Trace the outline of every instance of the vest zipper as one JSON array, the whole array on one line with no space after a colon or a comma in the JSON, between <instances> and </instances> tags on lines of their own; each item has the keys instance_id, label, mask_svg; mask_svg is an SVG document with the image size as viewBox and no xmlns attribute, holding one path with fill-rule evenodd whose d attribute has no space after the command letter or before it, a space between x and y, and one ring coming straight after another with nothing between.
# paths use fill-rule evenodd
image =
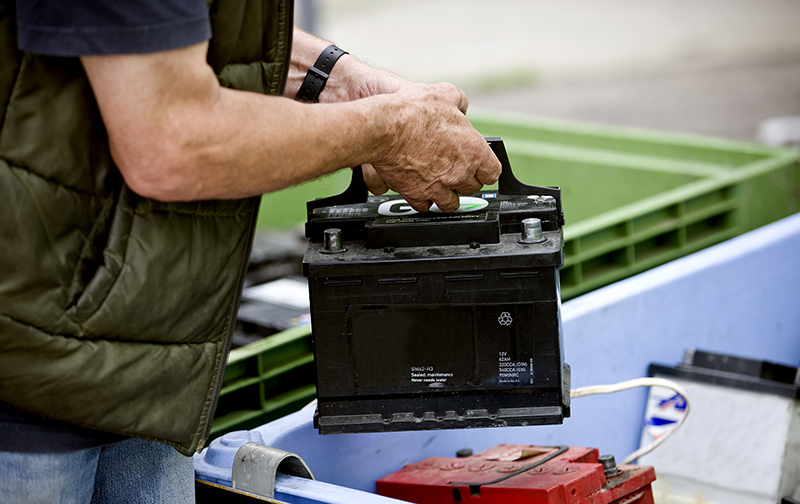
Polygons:
<instances>
[{"instance_id":1,"label":"vest zipper","mask_svg":"<svg viewBox=\"0 0 800 504\"><path fill-rule=\"evenodd\" d=\"M224 346L225 365L220 367L214 387L212 406L209 411L209 416L203 431L202 439L197 451L201 450L208 439L219 400L223 380L236 323L243 288L253 244L258 215L260 210L261 197L259 195L256 200L251 222L249 228L249 240L241 270L237 294L234 302ZM286 46L284 53L283 67L278 85L277 95L283 95L288 75L288 68L290 64L293 38L294 14L294 0L287 0L281 4L284 8L284 42Z\"/></svg>"},{"instance_id":2,"label":"vest zipper","mask_svg":"<svg viewBox=\"0 0 800 504\"><path fill-rule=\"evenodd\" d=\"M284 51L283 68L278 86L277 95L281 97L284 93L288 77L288 70L290 66L293 40L294 14L294 0L288 0L283 4L284 12L284 23L285 31L283 40L287 50Z\"/></svg>"},{"instance_id":3,"label":"vest zipper","mask_svg":"<svg viewBox=\"0 0 800 504\"><path fill-rule=\"evenodd\" d=\"M240 272L236 295L233 305L232 311L229 318L229 323L225 339L224 354L224 364L218 369L213 391L213 400L203 432L202 440L196 451L200 452L208 439L218 404L223 381L236 324L245 278L247 273L255 235L257 221L260 208L261 196L255 198L255 205L249 226L249 238Z\"/></svg>"}]
</instances>

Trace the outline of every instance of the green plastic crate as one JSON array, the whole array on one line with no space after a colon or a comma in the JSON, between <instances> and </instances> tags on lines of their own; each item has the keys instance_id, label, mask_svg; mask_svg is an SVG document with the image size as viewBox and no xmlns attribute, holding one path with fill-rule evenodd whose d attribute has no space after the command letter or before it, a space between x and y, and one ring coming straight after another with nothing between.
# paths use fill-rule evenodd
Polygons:
<instances>
[{"instance_id":1,"label":"green plastic crate","mask_svg":"<svg viewBox=\"0 0 800 504\"><path fill-rule=\"evenodd\" d=\"M675 259L800 211L800 168L797 151L767 147L759 144L691 135L618 128L508 114L476 113L470 116L473 125L486 136L499 136L504 139L515 174L524 182L561 187L565 217L565 264L561 271L562 298L567 299Z\"/></svg>"},{"instance_id":2,"label":"green plastic crate","mask_svg":"<svg viewBox=\"0 0 800 504\"><path fill-rule=\"evenodd\" d=\"M235 349L230 352L216 413L212 426L210 437L215 438L231 431L253 428L298 410L316 397L315 374L311 344L311 327L307 325L286 330L240 348Z\"/></svg>"},{"instance_id":3,"label":"green plastic crate","mask_svg":"<svg viewBox=\"0 0 800 504\"><path fill-rule=\"evenodd\" d=\"M604 126L504 113L473 112L468 115L474 126L485 136L499 136L504 140L515 176L527 184L561 186L565 216L565 264L561 271L562 299L566 300L774 221L800 210L800 168L797 151L767 147L759 144L691 135ZM288 227L305 221L305 201L341 192L349 182L349 170L342 170L333 176L265 196L259 222L261 226Z\"/></svg>"}]
</instances>

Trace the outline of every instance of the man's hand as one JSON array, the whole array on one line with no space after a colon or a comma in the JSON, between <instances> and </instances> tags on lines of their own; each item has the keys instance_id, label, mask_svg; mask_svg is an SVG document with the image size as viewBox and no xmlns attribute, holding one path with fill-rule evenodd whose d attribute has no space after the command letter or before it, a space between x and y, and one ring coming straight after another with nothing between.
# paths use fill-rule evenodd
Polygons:
<instances>
[{"instance_id":1,"label":"man's hand","mask_svg":"<svg viewBox=\"0 0 800 504\"><path fill-rule=\"evenodd\" d=\"M390 113L388 117L401 123L395 125L397 133L393 134L385 146L387 150L377 164L363 163L362 168L367 187L373 194L382 194L391 189L397 191L417 210L425 211L434 203L445 212L458 209L458 194L467 195L475 193L485 184L495 183L500 174L500 165L485 141L474 129L465 117L468 101L464 93L451 85L417 85L389 71L370 66L349 55L343 55L332 69L325 87L319 98L320 103L347 102L387 94L395 94L392 108L398 115ZM305 76L305 72L328 43L297 29L295 33L295 47L286 95L293 97Z\"/></svg>"},{"instance_id":2,"label":"man's hand","mask_svg":"<svg viewBox=\"0 0 800 504\"><path fill-rule=\"evenodd\" d=\"M320 98L320 103L330 103L356 100L382 94L388 94L396 92L415 84L390 71L376 68L366 64L349 55L343 55L331 73L330 80ZM367 187L372 194L381 195L388 191L389 187L371 164L366 163L362 165L362 173Z\"/></svg>"},{"instance_id":3,"label":"man's hand","mask_svg":"<svg viewBox=\"0 0 800 504\"><path fill-rule=\"evenodd\" d=\"M397 191L417 211L427 211L434 202L443 212L455 211L459 206L459 195L470 195L480 190L482 186L496 182L500 175L501 165L486 141L471 125L464 114L468 104L466 96L461 90L450 84L410 86L394 94L399 122L396 134L387 139L388 143L383 158L371 164L385 184L383 188L368 170L365 178L370 188L374 187L380 190L387 188Z\"/></svg>"}]
</instances>

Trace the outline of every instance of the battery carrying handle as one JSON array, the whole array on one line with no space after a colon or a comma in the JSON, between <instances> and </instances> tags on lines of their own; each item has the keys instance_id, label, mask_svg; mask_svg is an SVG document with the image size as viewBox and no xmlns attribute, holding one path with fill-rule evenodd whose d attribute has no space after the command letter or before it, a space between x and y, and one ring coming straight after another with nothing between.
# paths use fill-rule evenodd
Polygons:
<instances>
[{"instance_id":1,"label":"battery carrying handle","mask_svg":"<svg viewBox=\"0 0 800 504\"><path fill-rule=\"evenodd\" d=\"M498 193L506 195L530 195L551 196L555 198L557 207L558 225L563 226L564 220L561 202L561 190L557 187L547 187L524 184L515 177L512 171L507 153L502 140L498 137L487 137L486 140L500 162L502 169L498 182ZM314 209L332 206L365 203L368 197L368 190L364 180L361 165L352 169L351 183L345 191L337 195L317 199L307 202L307 222L312 221Z\"/></svg>"},{"instance_id":2,"label":"battery carrying handle","mask_svg":"<svg viewBox=\"0 0 800 504\"><path fill-rule=\"evenodd\" d=\"M503 141L497 137L487 137L486 139L498 159L501 163L502 169L498 182L498 193L506 195L529 195L552 196L556 201L558 220L558 224L560 227L564 225L564 219L561 198L561 189L558 187L549 187L530 185L520 182L513 174L505 147Z\"/></svg>"},{"instance_id":3,"label":"battery carrying handle","mask_svg":"<svg viewBox=\"0 0 800 504\"><path fill-rule=\"evenodd\" d=\"M352 175L350 185L340 194L314 200L306 202L307 210L307 222L311 222L313 215L313 210L317 208L322 208L332 206L365 203L368 197L368 190L364 180L361 166L352 168Z\"/></svg>"}]
</instances>

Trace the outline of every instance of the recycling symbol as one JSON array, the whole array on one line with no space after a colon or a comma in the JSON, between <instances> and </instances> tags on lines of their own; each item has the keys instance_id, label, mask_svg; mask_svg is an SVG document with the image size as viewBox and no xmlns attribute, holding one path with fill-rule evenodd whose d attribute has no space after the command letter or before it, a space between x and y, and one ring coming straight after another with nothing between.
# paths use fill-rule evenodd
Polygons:
<instances>
[{"instance_id":1,"label":"recycling symbol","mask_svg":"<svg viewBox=\"0 0 800 504\"><path fill-rule=\"evenodd\" d=\"M499 324L505 326L510 326L514 320L509 312L502 312L498 318L498 320Z\"/></svg>"}]
</instances>

